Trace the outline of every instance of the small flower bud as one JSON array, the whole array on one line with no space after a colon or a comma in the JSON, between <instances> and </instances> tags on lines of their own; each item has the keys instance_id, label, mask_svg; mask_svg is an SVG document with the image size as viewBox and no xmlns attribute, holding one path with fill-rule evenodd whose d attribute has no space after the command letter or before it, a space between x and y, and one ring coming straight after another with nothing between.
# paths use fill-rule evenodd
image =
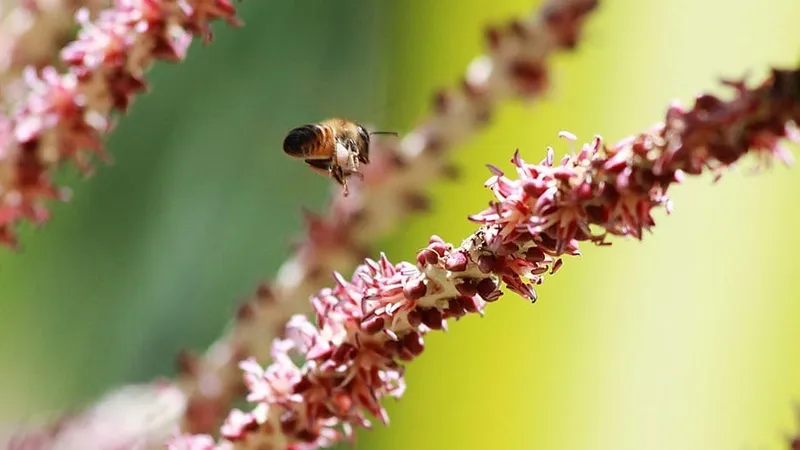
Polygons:
<instances>
[{"instance_id":1,"label":"small flower bud","mask_svg":"<svg viewBox=\"0 0 800 450\"><path fill-rule=\"evenodd\" d=\"M424 349L424 343L422 337L422 335L413 331L402 337L399 343L399 355L401 359L408 361L421 354Z\"/></svg>"},{"instance_id":2,"label":"small flower bud","mask_svg":"<svg viewBox=\"0 0 800 450\"><path fill-rule=\"evenodd\" d=\"M543 251L536 247L532 247L526 251L525 256L526 260L532 263L536 263L544 261L545 255Z\"/></svg>"},{"instance_id":3,"label":"small flower bud","mask_svg":"<svg viewBox=\"0 0 800 450\"><path fill-rule=\"evenodd\" d=\"M361 329L370 334L375 334L383 330L385 324L385 320L383 316L374 315L361 321Z\"/></svg>"},{"instance_id":4,"label":"small flower bud","mask_svg":"<svg viewBox=\"0 0 800 450\"><path fill-rule=\"evenodd\" d=\"M496 271L499 265L497 258L493 255L486 254L484 255L480 255L478 259L478 267L481 272L486 274L491 273Z\"/></svg>"},{"instance_id":5,"label":"small flower bud","mask_svg":"<svg viewBox=\"0 0 800 450\"><path fill-rule=\"evenodd\" d=\"M422 322L422 317L417 307L417 309L410 310L407 315L407 320L410 326L413 327L418 327Z\"/></svg>"},{"instance_id":6,"label":"small flower bud","mask_svg":"<svg viewBox=\"0 0 800 450\"><path fill-rule=\"evenodd\" d=\"M502 254L511 254L515 253L519 250L519 246L516 243L512 242L507 242L503 244L501 248Z\"/></svg>"},{"instance_id":7,"label":"small flower bud","mask_svg":"<svg viewBox=\"0 0 800 450\"><path fill-rule=\"evenodd\" d=\"M548 79L547 73L541 62L537 60L532 61L526 60L519 60L510 64L509 71L514 80L521 95L525 96L536 95L543 91L547 85Z\"/></svg>"},{"instance_id":8,"label":"small flower bud","mask_svg":"<svg viewBox=\"0 0 800 450\"><path fill-rule=\"evenodd\" d=\"M452 298L448 300L448 307L445 311L445 315L449 317L453 317L458 318L464 316L467 312L460 300L460 296L456 298Z\"/></svg>"},{"instance_id":9,"label":"small flower bud","mask_svg":"<svg viewBox=\"0 0 800 450\"><path fill-rule=\"evenodd\" d=\"M560 269L563 264L563 259L559 258L559 259L555 261L556 262L552 265L551 272L549 273L554 274Z\"/></svg>"},{"instance_id":10,"label":"small flower bud","mask_svg":"<svg viewBox=\"0 0 800 450\"><path fill-rule=\"evenodd\" d=\"M587 200L592 198L594 194L593 193L593 188L590 182L582 182L575 190L575 195L578 200Z\"/></svg>"},{"instance_id":11,"label":"small flower bud","mask_svg":"<svg viewBox=\"0 0 800 450\"><path fill-rule=\"evenodd\" d=\"M427 291L427 286L421 278L416 278L411 280L406 283L403 289L403 293L406 299L413 301L418 299L426 295Z\"/></svg>"},{"instance_id":12,"label":"small flower bud","mask_svg":"<svg viewBox=\"0 0 800 450\"><path fill-rule=\"evenodd\" d=\"M319 436L319 432L307 429L302 430L298 431L294 435L301 441L310 444L316 441Z\"/></svg>"},{"instance_id":13,"label":"small flower bud","mask_svg":"<svg viewBox=\"0 0 800 450\"><path fill-rule=\"evenodd\" d=\"M478 283L477 288L478 295L485 301L490 302L496 301L502 294L494 280L490 278L485 278Z\"/></svg>"},{"instance_id":14,"label":"small flower bud","mask_svg":"<svg viewBox=\"0 0 800 450\"><path fill-rule=\"evenodd\" d=\"M298 383L294 386L293 393L302 393L306 391L313 386L313 384L309 378L307 377L309 376L303 376Z\"/></svg>"},{"instance_id":15,"label":"small flower bud","mask_svg":"<svg viewBox=\"0 0 800 450\"><path fill-rule=\"evenodd\" d=\"M258 302L263 303L273 303L275 300L275 295L272 288L269 284L265 283L260 283L256 291L256 295Z\"/></svg>"},{"instance_id":16,"label":"small flower bud","mask_svg":"<svg viewBox=\"0 0 800 450\"><path fill-rule=\"evenodd\" d=\"M331 356L332 360L339 363L345 362L351 360L358 351L352 344L346 343L342 343L339 347L338 346Z\"/></svg>"},{"instance_id":17,"label":"small flower bud","mask_svg":"<svg viewBox=\"0 0 800 450\"><path fill-rule=\"evenodd\" d=\"M551 252L555 250L557 246L557 240L553 237L547 234L543 233L543 234L539 235L540 241L539 245L540 249Z\"/></svg>"},{"instance_id":18,"label":"small flower bud","mask_svg":"<svg viewBox=\"0 0 800 450\"><path fill-rule=\"evenodd\" d=\"M429 244L427 248L432 250L440 257L444 257L448 250L449 250L449 246L446 244L442 242L433 242Z\"/></svg>"},{"instance_id":19,"label":"small flower bud","mask_svg":"<svg viewBox=\"0 0 800 450\"><path fill-rule=\"evenodd\" d=\"M429 244L438 243L446 244L444 243L446 243L440 236L436 235L432 235L429 239Z\"/></svg>"},{"instance_id":20,"label":"small flower bud","mask_svg":"<svg viewBox=\"0 0 800 450\"><path fill-rule=\"evenodd\" d=\"M533 268L530 271L531 274L536 275L540 275L548 272L548 267L546 266L538 266Z\"/></svg>"},{"instance_id":21,"label":"small flower bud","mask_svg":"<svg viewBox=\"0 0 800 450\"><path fill-rule=\"evenodd\" d=\"M407 208L411 211L421 212L430 210L430 201L428 197L424 194L417 192L408 192L404 197L404 202Z\"/></svg>"},{"instance_id":22,"label":"small flower bud","mask_svg":"<svg viewBox=\"0 0 800 450\"><path fill-rule=\"evenodd\" d=\"M477 313L480 309L477 302L475 298L471 296L461 296L458 300L464 310L470 313Z\"/></svg>"},{"instance_id":23,"label":"small flower bud","mask_svg":"<svg viewBox=\"0 0 800 450\"><path fill-rule=\"evenodd\" d=\"M297 431L298 422L296 414L291 411L288 411L281 415L280 419L280 423L281 431L286 435L290 435Z\"/></svg>"},{"instance_id":24,"label":"small flower bud","mask_svg":"<svg viewBox=\"0 0 800 450\"><path fill-rule=\"evenodd\" d=\"M250 302L244 302L237 308L236 315L236 319L241 322L246 321L252 319L255 315L255 309L254 305Z\"/></svg>"},{"instance_id":25,"label":"small flower bud","mask_svg":"<svg viewBox=\"0 0 800 450\"><path fill-rule=\"evenodd\" d=\"M547 186L545 182L537 179L527 180L522 184L523 191L530 196L535 198L541 195L547 190Z\"/></svg>"},{"instance_id":26,"label":"small flower bud","mask_svg":"<svg viewBox=\"0 0 800 450\"><path fill-rule=\"evenodd\" d=\"M347 413L351 410L353 404L353 400L350 396L342 394L334 396L332 404L335 405L336 411L331 411L325 415L329 417L333 417L336 415L343 415Z\"/></svg>"},{"instance_id":27,"label":"small flower bud","mask_svg":"<svg viewBox=\"0 0 800 450\"><path fill-rule=\"evenodd\" d=\"M437 308L427 308L421 312L422 319L422 323L423 323L430 328L436 330L443 328L443 316L441 311Z\"/></svg>"},{"instance_id":28,"label":"small flower bud","mask_svg":"<svg viewBox=\"0 0 800 450\"><path fill-rule=\"evenodd\" d=\"M431 247L427 247L420 251L417 255L417 263L422 267L429 265L433 265L437 263L439 259L438 253L430 248Z\"/></svg>"},{"instance_id":29,"label":"small flower bud","mask_svg":"<svg viewBox=\"0 0 800 450\"><path fill-rule=\"evenodd\" d=\"M389 358L393 358L397 356L401 351L401 343L395 340L388 340L383 342L383 351L382 355Z\"/></svg>"},{"instance_id":30,"label":"small flower bud","mask_svg":"<svg viewBox=\"0 0 800 450\"><path fill-rule=\"evenodd\" d=\"M461 282L456 284L456 288L460 294L466 296L470 296L475 295L477 291L476 282L474 279L469 278L461 279Z\"/></svg>"},{"instance_id":31,"label":"small flower bud","mask_svg":"<svg viewBox=\"0 0 800 450\"><path fill-rule=\"evenodd\" d=\"M467 256L463 252L458 251L450 253L448 256L445 263L445 268L453 272L462 272L466 270L468 262Z\"/></svg>"}]
</instances>

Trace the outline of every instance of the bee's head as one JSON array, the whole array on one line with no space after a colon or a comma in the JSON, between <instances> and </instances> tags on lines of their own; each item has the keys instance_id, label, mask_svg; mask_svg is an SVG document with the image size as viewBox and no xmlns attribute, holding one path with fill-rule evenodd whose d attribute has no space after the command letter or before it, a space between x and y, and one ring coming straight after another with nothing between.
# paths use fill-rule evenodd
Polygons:
<instances>
[{"instance_id":1,"label":"bee's head","mask_svg":"<svg viewBox=\"0 0 800 450\"><path fill-rule=\"evenodd\" d=\"M357 132L361 149L360 160L365 163L369 163L370 140L370 136L374 134L386 134L396 136L398 135L398 133L389 131L375 131L371 132L367 131L368 130L359 124L357 127Z\"/></svg>"},{"instance_id":2,"label":"bee's head","mask_svg":"<svg viewBox=\"0 0 800 450\"><path fill-rule=\"evenodd\" d=\"M370 141L370 135L368 131L362 126L358 124L357 130L359 138L360 138L365 145L369 145Z\"/></svg>"},{"instance_id":3,"label":"bee's head","mask_svg":"<svg viewBox=\"0 0 800 450\"><path fill-rule=\"evenodd\" d=\"M370 136L368 131L364 127L360 125L356 125L355 129L356 139L356 148L358 152L358 158L362 163L369 164L369 156Z\"/></svg>"}]
</instances>

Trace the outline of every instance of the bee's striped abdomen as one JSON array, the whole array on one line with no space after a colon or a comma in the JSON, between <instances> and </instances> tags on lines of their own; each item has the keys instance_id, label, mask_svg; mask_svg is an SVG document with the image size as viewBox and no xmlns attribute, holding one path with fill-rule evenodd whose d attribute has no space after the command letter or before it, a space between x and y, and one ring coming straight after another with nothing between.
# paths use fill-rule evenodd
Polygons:
<instances>
[{"instance_id":1,"label":"bee's striped abdomen","mask_svg":"<svg viewBox=\"0 0 800 450\"><path fill-rule=\"evenodd\" d=\"M316 124L308 124L292 129L288 134L284 140L283 147L285 153L293 157L309 159L327 159L331 158L335 146L333 131L330 127Z\"/></svg>"}]
</instances>

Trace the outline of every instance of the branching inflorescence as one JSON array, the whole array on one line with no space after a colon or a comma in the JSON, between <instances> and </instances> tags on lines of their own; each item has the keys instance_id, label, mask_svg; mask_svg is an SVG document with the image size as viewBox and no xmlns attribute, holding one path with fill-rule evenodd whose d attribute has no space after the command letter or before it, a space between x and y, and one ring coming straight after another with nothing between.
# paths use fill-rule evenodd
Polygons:
<instances>
[{"instance_id":1,"label":"branching inflorescence","mask_svg":"<svg viewBox=\"0 0 800 450\"><path fill-rule=\"evenodd\" d=\"M193 36L198 35L207 40L211 37L210 22L221 17L234 25L238 24L233 5L227 0L116 0L110 9L101 11L93 23L89 21L87 8L77 12L82 28L76 40L63 49L61 56L68 70L60 75L53 66L44 67L38 74L32 69L25 74L29 94L11 118L0 117L0 242L15 245L14 225L22 220L45 221L48 215L44 200L64 197L66 192L49 181L51 173L62 161L71 161L86 174L90 171L92 154L105 158L102 138L112 125L112 112L125 112L134 96L146 89L144 73L155 59L174 61L183 59Z\"/></svg>"},{"instance_id":2,"label":"branching inflorescence","mask_svg":"<svg viewBox=\"0 0 800 450\"><path fill-rule=\"evenodd\" d=\"M180 359L182 375L179 382L190 397L183 429L194 433L209 432L218 427L231 402L243 388L238 362L247 355L262 363L270 358L267 343L282 332L285 323L294 313L307 311L309 297L326 284L327 275L333 271L351 270L370 253L369 248L379 237L386 234L409 213L427 208L428 200L423 191L430 180L443 175L451 175L454 169L447 164L448 151L483 127L499 103L510 98L526 100L536 99L548 89L548 60L554 52L575 49L585 21L598 4L597 0L550 0L524 21L513 21L502 28L490 28L486 33L489 53L472 61L459 89L441 92L434 96L433 114L398 142L392 139L374 141L370 165L363 167L364 181L352 180L354 188L351 195L335 197L327 215L323 217L307 214L308 232L291 257L281 268L273 284L260 286L253 298L243 305L233 326L205 355L198 357L185 352Z\"/></svg>"},{"instance_id":3,"label":"branching inflorescence","mask_svg":"<svg viewBox=\"0 0 800 450\"><path fill-rule=\"evenodd\" d=\"M734 98L726 101L711 95L698 96L692 109L671 105L662 125L608 147L599 136L556 164L552 148L540 165L526 163L517 150L511 161L518 172L513 180L494 167L486 184L497 198L487 209L469 218L482 225L457 248L434 235L413 262L391 263L384 254L377 260L366 259L348 280L336 272L334 286L322 289L311 298L316 324L297 314L288 322L285 338L274 340L271 349L273 363L264 369L252 358L241 363L250 401L257 405L250 413L234 409L221 429L222 442L218 444L208 435L178 436L170 444L171 449L309 449L324 447L351 435L355 427L369 426L368 413L384 423L389 419L380 402L385 396L399 397L403 392L403 364L414 360L424 349L423 334L446 327L446 320L472 313L482 314L486 304L500 299L500 284L530 300L536 300L534 286L560 267L563 255L578 255L581 240L604 244L606 234L639 238L655 224L651 214L656 207L668 206L667 189L688 175L698 175L707 170L719 174L750 152L770 161L790 162L791 154L782 146L784 141L800 141L796 126L800 121L800 70L774 70L769 78L756 88L747 88L743 82L728 82L735 90ZM292 360L296 353L306 359L300 367ZM574 137L563 132L562 136L574 141Z\"/></svg>"}]
</instances>

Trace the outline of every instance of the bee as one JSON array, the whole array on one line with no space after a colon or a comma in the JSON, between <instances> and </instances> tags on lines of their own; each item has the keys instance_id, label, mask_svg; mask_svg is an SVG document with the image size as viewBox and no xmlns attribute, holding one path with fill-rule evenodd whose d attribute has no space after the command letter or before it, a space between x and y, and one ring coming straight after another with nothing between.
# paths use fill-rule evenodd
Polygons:
<instances>
[{"instance_id":1,"label":"bee","mask_svg":"<svg viewBox=\"0 0 800 450\"><path fill-rule=\"evenodd\" d=\"M310 168L316 172L332 178L343 187L345 197L349 194L347 178L353 175L363 179L363 175L359 170L359 164L369 164L370 136L374 134L385 134L397 136L397 132L385 131L378 131L368 132L365 127L355 122L342 118L333 118L318 123L299 126L289 131L284 140L283 145L284 152L291 157L304 159Z\"/></svg>"}]
</instances>

